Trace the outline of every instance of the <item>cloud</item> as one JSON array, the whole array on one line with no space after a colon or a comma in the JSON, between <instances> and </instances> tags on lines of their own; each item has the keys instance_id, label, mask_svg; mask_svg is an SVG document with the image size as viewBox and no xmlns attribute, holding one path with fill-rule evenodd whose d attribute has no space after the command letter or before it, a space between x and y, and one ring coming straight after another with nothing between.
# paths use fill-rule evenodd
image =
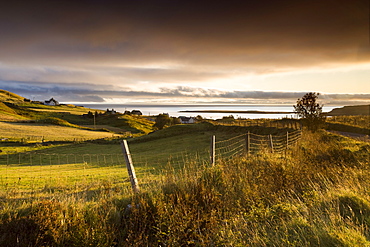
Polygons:
<instances>
[{"instance_id":1,"label":"cloud","mask_svg":"<svg viewBox=\"0 0 370 247\"><path fill-rule=\"evenodd\" d=\"M273 1L231 1L220 3L181 1L70 1L56 2L36 1L31 4L4 4L0 29L1 36L0 45L7 48L0 50L3 61L35 60L44 64L50 61L59 65L72 64L94 64L108 62L149 62L178 61L184 64L249 67L290 67L305 66L320 63L343 63L352 62L357 59L357 53L366 53L362 47L368 35L368 15L364 1L284 1L284 3Z\"/></svg>"},{"instance_id":2,"label":"cloud","mask_svg":"<svg viewBox=\"0 0 370 247\"><path fill-rule=\"evenodd\" d=\"M187 102L200 103L204 102L223 103L233 103L248 104L255 103L264 104L268 103L275 104L295 104L296 100L304 95L306 92L291 92L239 91L235 90L229 91L207 88L201 88L182 86L171 88L162 88L158 91L146 91L134 90L131 88L118 88L113 85L108 85L104 86L85 83L77 83L60 86L58 84L38 82L34 83L24 82L9 82L0 81L0 88L22 95L33 100L44 100L53 97L62 102L80 102L111 103L111 98L121 98L125 103L136 102L141 102L144 98L148 103L163 102ZM341 105L348 104L366 104L370 103L370 94L321 94L319 97L321 103Z\"/></svg>"},{"instance_id":3,"label":"cloud","mask_svg":"<svg viewBox=\"0 0 370 247\"><path fill-rule=\"evenodd\" d=\"M236 99L240 101L260 97L264 99L297 98L299 93L266 92L260 89L275 90L287 90L294 87L293 91L304 91L318 85L317 91L338 92L335 78L330 77L325 88L318 75L306 73L301 77L285 75L290 81L283 78L264 79L248 78L248 76L271 75L305 71L311 68L339 68L370 63L370 51L368 43L368 4L362 0L348 0L278 1L273 0L243 1L232 0L220 2L198 1L143 0L139 1L119 0L37 1L1 1L0 9L0 79L7 88L15 88L26 95L45 98L49 94L54 94L70 101L93 101L102 102L109 99L127 97L144 97L148 99L164 97ZM345 83L364 88L368 92L365 82L365 72ZM16 87L3 82L23 86ZM342 88L348 89L344 85L341 78ZM334 75L339 79L344 75ZM362 91L357 89L350 92Z\"/></svg>"}]
</instances>

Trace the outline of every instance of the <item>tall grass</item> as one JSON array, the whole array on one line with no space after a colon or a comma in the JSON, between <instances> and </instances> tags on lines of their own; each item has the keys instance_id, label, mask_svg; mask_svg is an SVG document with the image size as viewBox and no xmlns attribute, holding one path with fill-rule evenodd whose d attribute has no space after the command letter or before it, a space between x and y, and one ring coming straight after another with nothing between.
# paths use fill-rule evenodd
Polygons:
<instances>
[{"instance_id":1,"label":"tall grass","mask_svg":"<svg viewBox=\"0 0 370 247\"><path fill-rule=\"evenodd\" d=\"M327 118L327 120L328 122L339 123L345 124L361 128L370 128L370 115L361 115L357 116L335 116Z\"/></svg>"},{"instance_id":2,"label":"tall grass","mask_svg":"<svg viewBox=\"0 0 370 247\"><path fill-rule=\"evenodd\" d=\"M370 115L362 115L358 116L335 116L327 118L327 129L332 130L348 132L370 135Z\"/></svg>"},{"instance_id":3,"label":"tall grass","mask_svg":"<svg viewBox=\"0 0 370 247\"><path fill-rule=\"evenodd\" d=\"M176 170L170 163L154 181L149 178L141 178L142 192L135 195L125 186L117 187L108 182L101 182L99 189L91 190L85 188L67 195L53 195L35 200L18 198L11 200L2 199L0 206L0 245L5 246L370 246L370 184L369 155L370 145L323 132L313 133L304 133L301 144L282 154L274 154L262 152L252 156L236 158L229 161L220 162L213 167L189 161L181 170Z\"/></svg>"}]
</instances>

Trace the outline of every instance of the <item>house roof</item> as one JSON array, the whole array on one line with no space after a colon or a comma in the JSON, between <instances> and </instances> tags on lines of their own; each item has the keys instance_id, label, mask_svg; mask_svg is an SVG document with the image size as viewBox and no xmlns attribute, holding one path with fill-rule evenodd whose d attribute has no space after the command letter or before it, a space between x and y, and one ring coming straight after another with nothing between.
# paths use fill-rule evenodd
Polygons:
<instances>
[{"instance_id":1,"label":"house roof","mask_svg":"<svg viewBox=\"0 0 370 247\"><path fill-rule=\"evenodd\" d=\"M53 98L49 99L51 100L47 100L44 102L53 102L51 101L58 102Z\"/></svg>"}]
</instances>

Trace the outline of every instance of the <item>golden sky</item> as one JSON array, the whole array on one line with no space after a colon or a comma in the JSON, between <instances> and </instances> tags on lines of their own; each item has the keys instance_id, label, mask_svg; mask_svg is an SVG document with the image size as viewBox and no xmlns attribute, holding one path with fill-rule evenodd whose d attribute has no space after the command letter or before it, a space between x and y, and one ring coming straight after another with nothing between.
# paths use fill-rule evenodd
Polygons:
<instances>
[{"instance_id":1,"label":"golden sky","mask_svg":"<svg viewBox=\"0 0 370 247\"><path fill-rule=\"evenodd\" d=\"M14 92L35 100L42 100L53 97L62 102L137 103L195 103L199 102L236 103L291 103L307 92L321 92L324 102L334 104L350 104L369 103L370 95L369 0L358 0L246 1L191 1L161 0L116 1L110 0L54 1L31 1L0 2L0 88Z\"/></svg>"}]
</instances>

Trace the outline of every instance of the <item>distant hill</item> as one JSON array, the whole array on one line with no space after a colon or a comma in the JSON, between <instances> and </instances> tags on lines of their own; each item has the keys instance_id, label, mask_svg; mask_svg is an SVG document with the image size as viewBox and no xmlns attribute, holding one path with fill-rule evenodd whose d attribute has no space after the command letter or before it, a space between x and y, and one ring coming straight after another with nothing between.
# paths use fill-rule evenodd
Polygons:
<instances>
[{"instance_id":1,"label":"distant hill","mask_svg":"<svg viewBox=\"0 0 370 247\"><path fill-rule=\"evenodd\" d=\"M29 120L29 118L20 115L12 108L8 105L25 102L25 98L11 92L4 90L0 89L0 121L16 121Z\"/></svg>"},{"instance_id":2,"label":"distant hill","mask_svg":"<svg viewBox=\"0 0 370 247\"><path fill-rule=\"evenodd\" d=\"M370 115L370 105L359 105L355 106L345 106L340 108L336 108L327 113L327 116L336 116L345 115L349 116L358 115Z\"/></svg>"},{"instance_id":3,"label":"distant hill","mask_svg":"<svg viewBox=\"0 0 370 247\"><path fill-rule=\"evenodd\" d=\"M146 117L125 115L119 113L105 116L104 111L71 105L62 104L54 106L44 104L40 102L35 102L10 92L0 89L0 122L27 122L56 125L67 127L84 129L89 128L95 128L97 126L105 126L102 128L113 130L111 131L125 133L129 131L134 135L142 135L150 133L154 130L153 125L155 123L145 118ZM82 117L88 114L88 112L97 113L101 113L95 118Z\"/></svg>"},{"instance_id":4,"label":"distant hill","mask_svg":"<svg viewBox=\"0 0 370 247\"><path fill-rule=\"evenodd\" d=\"M8 102L12 103L23 102L25 101L25 98L23 97L8 91L0 89L0 102Z\"/></svg>"}]
</instances>

